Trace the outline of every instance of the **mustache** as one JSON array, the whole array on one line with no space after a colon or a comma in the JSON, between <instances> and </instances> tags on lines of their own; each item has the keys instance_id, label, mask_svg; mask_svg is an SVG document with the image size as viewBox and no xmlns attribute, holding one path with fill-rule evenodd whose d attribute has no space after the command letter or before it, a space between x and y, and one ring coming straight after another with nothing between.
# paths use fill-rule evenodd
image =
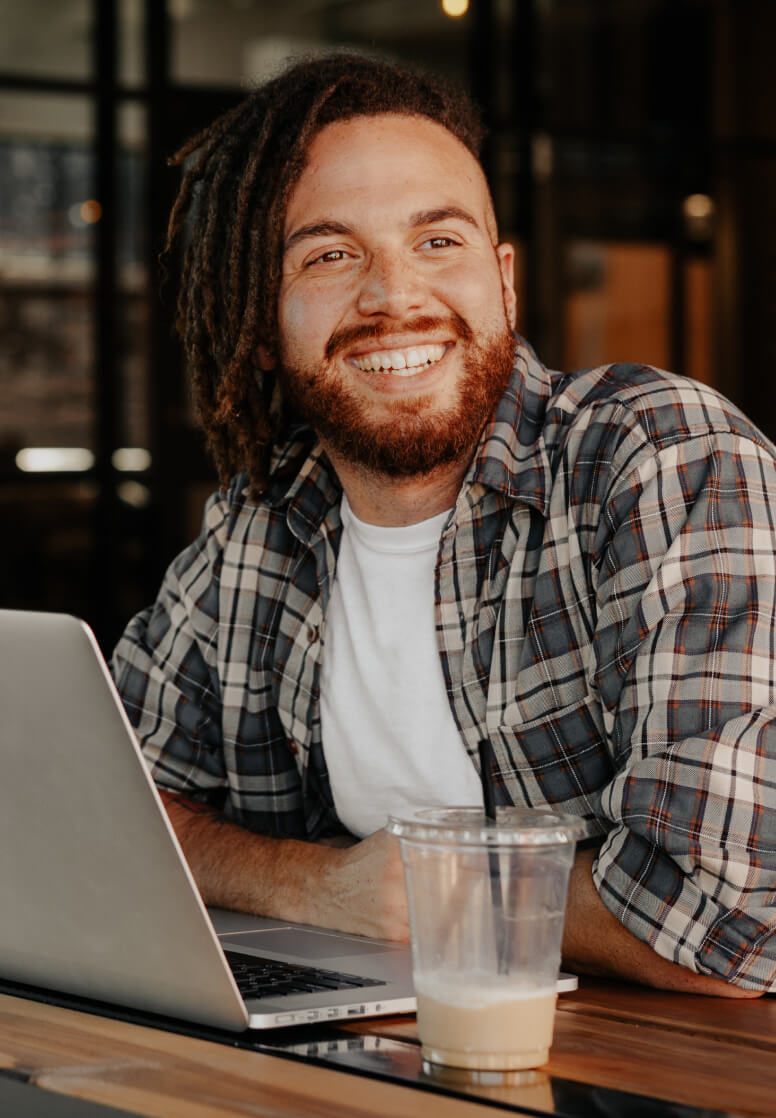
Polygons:
<instances>
[{"instance_id":1,"label":"mustache","mask_svg":"<svg viewBox=\"0 0 776 1118\"><path fill-rule=\"evenodd\" d=\"M473 341L473 331L461 316L454 312L446 318L427 315L419 316L401 323L366 323L342 328L331 335L325 348L325 358L330 360L354 344L366 341L379 342L387 336L399 333L436 333L452 332L455 337L467 343Z\"/></svg>"}]
</instances>

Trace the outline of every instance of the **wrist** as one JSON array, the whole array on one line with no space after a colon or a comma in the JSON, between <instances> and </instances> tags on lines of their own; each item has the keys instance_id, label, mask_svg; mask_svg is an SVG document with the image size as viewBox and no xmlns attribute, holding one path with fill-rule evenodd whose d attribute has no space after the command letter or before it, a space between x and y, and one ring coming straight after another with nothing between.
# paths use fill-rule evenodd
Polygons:
<instances>
[{"instance_id":1,"label":"wrist","mask_svg":"<svg viewBox=\"0 0 776 1118\"><path fill-rule=\"evenodd\" d=\"M340 876L348 850L321 844L289 839L279 841L283 846L274 862L274 874L277 878L269 903L273 910L269 915L305 924L328 925L340 891Z\"/></svg>"}]
</instances>

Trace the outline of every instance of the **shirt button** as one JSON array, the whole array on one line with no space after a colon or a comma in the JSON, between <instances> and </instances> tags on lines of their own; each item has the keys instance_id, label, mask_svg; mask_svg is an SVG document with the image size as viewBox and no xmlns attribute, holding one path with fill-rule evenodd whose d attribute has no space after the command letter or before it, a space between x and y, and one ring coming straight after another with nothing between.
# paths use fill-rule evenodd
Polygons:
<instances>
[{"instance_id":1,"label":"shirt button","mask_svg":"<svg viewBox=\"0 0 776 1118\"><path fill-rule=\"evenodd\" d=\"M298 755L299 751L299 747L293 739L287 738L287 744L289 749L294 755Z\"/></svg>"},{"instance_id":2,"label":"shirt button","mask_svg":"<svg viewBox=\"0 0 776 1118\"><path fill-rule=\"evenodd\" d=\"M320 633L319 626L315 625L309 625L307 631L308 641L312 644L316 643L319 639Z\"/></svg>"}]
</instances>

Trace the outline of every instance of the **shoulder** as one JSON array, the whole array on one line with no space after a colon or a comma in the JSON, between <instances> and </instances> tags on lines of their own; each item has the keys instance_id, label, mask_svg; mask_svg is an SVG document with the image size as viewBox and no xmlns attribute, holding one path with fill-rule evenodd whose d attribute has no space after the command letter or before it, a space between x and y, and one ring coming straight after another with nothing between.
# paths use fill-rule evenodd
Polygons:
<instances>
[{"instance_id":1,"label":"shoulder","mask_svg":"<svg viewBox=\"0 0 776 1118\"><path fill-rule=\"evenodd\" d=\"M562 380L548 405L547 420L549 426L559 423L565 430L590 428L604 438L616 430L619 442L629 429L656 452L697 436L729 434L754 442L773 453L773 448L767 439L733 404L712 388L688 378L646 365L619 363L571 374Z\"/></svg>"},{"instance_id":2,"label":"shoulder","mask_svg":"<svg viewBox=\"0 0 776 1118\"><path fill-rule=\"evenodd\" d=\"M726 476L731 493L737 485L776 492L776 450L761 431L724 397L707 385L645 365L614 364L565 376L556 386L547 407L542 435L551 477L552 500L575 508L588 519L605 506L616 520L627 513L647 490L682 506L707 487L712 478Z\"/></svg>"},{"instance_id":3,"label":"shoulder","mask_svg":"<svg viewBox=\"0 0 776 1118\"><path fill-rule=\"evenodd\" d=\"M204 503L199 533L172 562L167 573L167 579L192 588L201 595L205 583L218 583L225 558L233 547L250 538L255 531L254 522L261 514L260 506L251 498L249 481L246 474L237 474L226 488L212 492Z\"/></svg>"},{"instance_id":4,"label":"shoulder","mask_svg":"<svg viewBox=\"0 0 776 1118\"><path fill-rule=\"evenodd\" d=\"M706 463L734 452L743 459L765 463L771 474L776 466L776 449L757 427L715 389L690 379L645 364L617 363L568 374L547 369L527 344L518 339L515 371L477 454L472 478L549 514L550 506L562 500L587 505L604 502L622 485L646 484L660 471L675 471L691 463L694 474L702 473Z\"/></svg>"}]
</instances>

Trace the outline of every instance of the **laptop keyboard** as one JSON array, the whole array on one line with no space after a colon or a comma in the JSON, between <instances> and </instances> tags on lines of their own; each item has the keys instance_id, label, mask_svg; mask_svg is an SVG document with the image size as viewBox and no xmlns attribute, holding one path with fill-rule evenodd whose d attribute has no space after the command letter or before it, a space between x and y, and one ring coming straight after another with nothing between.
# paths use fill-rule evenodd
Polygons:
<instances>
[{"instance_id":1,"label":"laptop keyboard","mask_svg":"<svg viewBox=\"0 0 776 1118\"><path fill-rule=\"evenodd\" d=\"M225 954L241 994L244 998L277 997L313 992L320 993L363 988L384 985L381 981L309 966L288 963L257 956L226 950Z\"/></svg>"}]
</instances>

